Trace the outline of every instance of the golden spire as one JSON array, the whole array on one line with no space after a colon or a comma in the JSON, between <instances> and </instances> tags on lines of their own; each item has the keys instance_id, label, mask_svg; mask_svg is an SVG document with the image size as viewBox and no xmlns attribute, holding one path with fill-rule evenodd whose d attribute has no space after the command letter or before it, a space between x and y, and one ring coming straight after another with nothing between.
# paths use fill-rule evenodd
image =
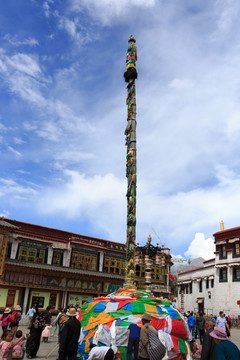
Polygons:
<instances>
[{"instance_id":1,"label":"golden spire","mask_svg":"<svg viewBox=\"0 0 240 360\"><path fill-rule=\"evenodd\" d=\"M221 220L220 225L220 230L223 231L224 231L224 224L223 220Z\"/></svg>"}]
</instances>

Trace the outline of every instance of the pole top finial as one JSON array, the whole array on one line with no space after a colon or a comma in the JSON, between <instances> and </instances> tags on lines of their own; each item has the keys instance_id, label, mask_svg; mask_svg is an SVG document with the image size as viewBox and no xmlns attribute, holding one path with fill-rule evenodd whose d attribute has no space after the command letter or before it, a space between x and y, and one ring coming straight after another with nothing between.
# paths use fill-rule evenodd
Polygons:
<instances>
[{"instance_id":1,"label":"pole top finial","mask_svg":"<svg viewBox=\"0 0 240 360\"><path fill-rule=\"evenodd\" d=\"M133 41L135 44L136 41L134 37L133 36L132 34L129 38L128 42Z\"/></svg>"}]
</instances>

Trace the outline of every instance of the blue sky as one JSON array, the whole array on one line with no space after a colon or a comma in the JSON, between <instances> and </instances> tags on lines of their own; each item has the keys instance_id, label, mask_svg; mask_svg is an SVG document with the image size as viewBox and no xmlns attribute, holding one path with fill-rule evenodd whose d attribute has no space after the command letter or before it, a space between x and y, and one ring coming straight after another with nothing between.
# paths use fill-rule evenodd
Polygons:
<instances>
[{"instance_id":1,"label":"blue sky","mask_svg":"<svg viewBox=\"0 0 240 360\"><path fill-rule=\"evenodd\" d=\"M124 135L127 115L126 102L126 87L123 76L128 37L133 34L136 39L138 54L137 69L139 77L136 83L137 105L137 154L138 174L137 197L137 242L143 245L151 233L154 243L161 241L170 248L172 253L191 257L202 256L209 259L213 249L212 234L220 229L219 224L223 219L227 228L239 226L240 180L240 69L240 26L239 21L240 3L232 0L203 1L145 0L73 0L19 1L9 0L0 2L0 142L1 162L0 185L0 214L6 217L121 242L126 240L126 188L125 167L126 151Z\"/></svg>"}]
</instances>

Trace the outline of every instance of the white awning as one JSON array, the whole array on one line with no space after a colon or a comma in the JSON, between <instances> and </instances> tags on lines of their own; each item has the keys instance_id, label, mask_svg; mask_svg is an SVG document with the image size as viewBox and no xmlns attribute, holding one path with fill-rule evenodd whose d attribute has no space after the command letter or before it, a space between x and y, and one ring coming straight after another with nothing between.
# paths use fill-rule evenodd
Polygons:
<instances>
[{"instance_id":1,"label":"white awning","mask_svg":"<svg viewBox=\"0 0 240 360\"><path fill-rule=\"evenodd\" d=\"M218 264L214 266L217 268L223 268L228 267L228 264Z\"/></svg>"},{"instance_id":2,"label":"white awning","mask_svg":"<svg viewBox=\"0 0 240 360\"><path fill-rule=\"evenodd\" d=\"M187 281L182 281L182 284L189 284L193 281L191 280L185 280Z\"/></svg>"},{"instance_id":3,"label":"white awning","mask_svg":"<svg viewBox=\"0 0 240 360\"><path fill-rule=\"evenodd\" d=\"M240 240L240 238L234 238L227 241L230 243L234 243Z\"/></svg>"},{"instance_id":4,"label":"white awning","mask_svg":"<svg viewBox=\"0 0 240 360\"><path fill-rule=\"evenodd\" d=\"M202 281L202 278L197 278L196 281L198 282Z\"/></svg>"},{"instance_id":5,"label":"white awning","mask_svg":"<svg viewBox=\"0 0 240 360\"><path fill-rule=\"evenodd\" d=\"M214 275L211 275L207 278L210 280L214 279Z\"/></svg>"},{"instance_id":6,"label":"white awning","mask_svg":"<svg viewBox=\"0 0 240 360\"><path fill-rule=\"evenodd\" d=\"M240 262L236 263L230 263L228 264L230 268L231 267L240 266Z\"/></svg>"},{"instance_id":7,"label":"white awning","mask_svg":"<svg viewBox=\"0 0 240 360\"><path fill-rule=\"evenodd\" d=\"M226 244L226 240L222 240L220 241L216 241L216 245L221 245Z\"/></svg>"},{"instance_id":8,"label":"white awning","mask_svg":"<svg viewBox=\"0 0 240 360\"><path fill-rule=\"evenodd\" d=\"M197 303L203 303L204 302L204 298L197 298Z\"/></svg>"}]
</instances>

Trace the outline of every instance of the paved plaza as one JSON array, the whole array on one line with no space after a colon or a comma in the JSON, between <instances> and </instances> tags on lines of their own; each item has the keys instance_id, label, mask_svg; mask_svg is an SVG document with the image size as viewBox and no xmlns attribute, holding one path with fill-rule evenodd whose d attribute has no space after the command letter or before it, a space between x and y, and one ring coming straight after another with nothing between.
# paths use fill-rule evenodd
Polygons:
<instances>
[{"instance_id":1,"label":"paved plaza","mask_svg":"<svg viewBox=\"0 0 240 360\"><path fill-rule=\"evenodd\" d=\"M47 355L52 351L57 344L57 336L55 336L49 338L49 342L45 343L41 342L37 356L37 360L46 359ZM237 345L240 350L240 329L231 328L231 336L229 339ZM47 358L50 360L56 360L58 356L58 349L57 349ZM24 334L28 333L29 331L26 326L21 326L20 324L19 329L23 331Z\"/></svg>"}]
</instances>

